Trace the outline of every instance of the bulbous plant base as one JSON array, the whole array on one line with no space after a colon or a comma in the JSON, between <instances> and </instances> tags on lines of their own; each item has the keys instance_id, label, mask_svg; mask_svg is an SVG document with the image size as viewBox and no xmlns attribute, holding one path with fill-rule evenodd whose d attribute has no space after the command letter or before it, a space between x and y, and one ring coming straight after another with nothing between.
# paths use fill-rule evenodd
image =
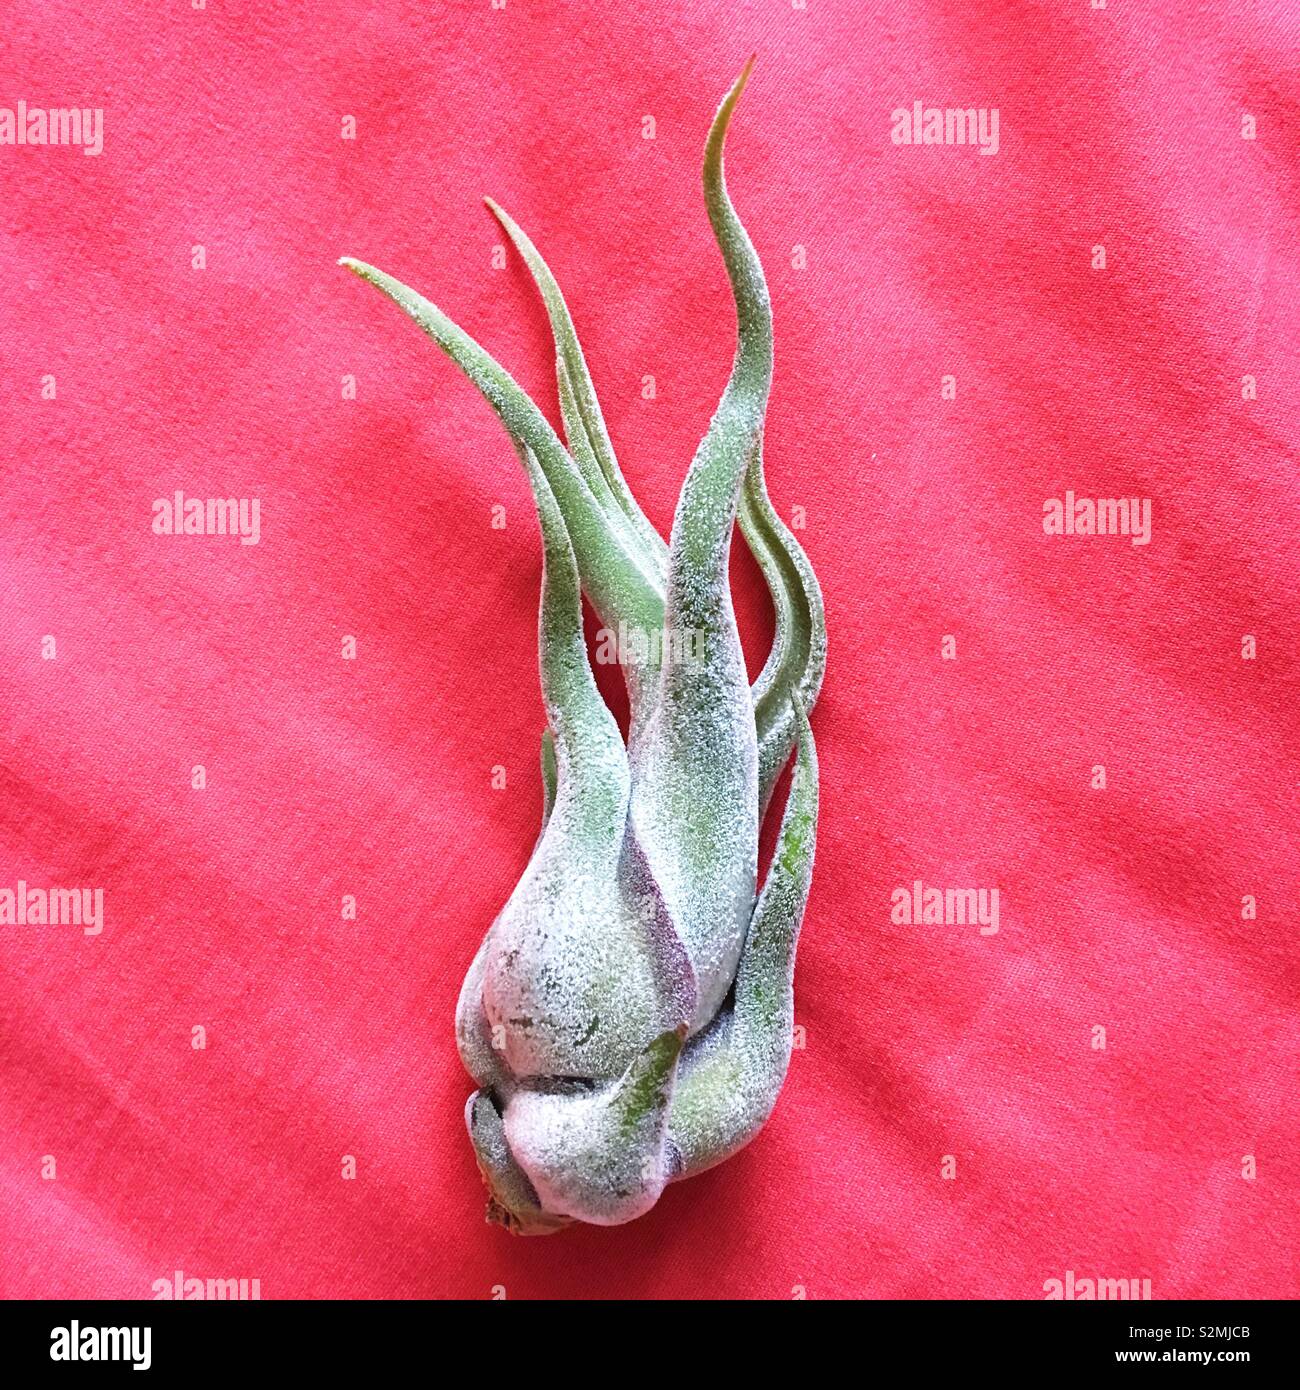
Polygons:
<instances>
[{"instance_id":1,"label":"bulbous plant base","mask_svg":"<svg viewBox=\"0 0 1300 1390\"><path fill-rule=\"evenodd\" d=\"M639 507L619 469L571 318L553 276L530 240L498 205L489 206L539 286L555 338L557 383L565 442L508 373L434 304L372 266L345 257L342 264L390 298L464 371L506 425L532 489L543 545L538 661L548 728L542 739L543 825L526 869L470 965L456 1010L457 1049L478 1090L466 1102L465 1121L488 1196L487 1220L519 1235L551 1234L575 1223L616 1226L648 1212L667 1185L720 1163L756 1136L775 1105L791 1057L795 952L812 873L818 803L816 752L807 716L819 694L827 658L821 590L805 553L772 504L763 474L762 439L773 361L771 302L757 255L726 192L722 163L725 135L753 59L719 106L705 143L703 200L728 273L737 311L737 349L726 391L688 470L667 545ZM775 611L775 640L760 674L751 686L728 588L729 543L737 523L766 580ZM627 743L595 683L583 628L584 593L607 631L636 635L621 659L632 709ZM777 777L795 749L797 760L772 862L760 891L757 876L760 829Z\"/></svg>"}]
</instances>

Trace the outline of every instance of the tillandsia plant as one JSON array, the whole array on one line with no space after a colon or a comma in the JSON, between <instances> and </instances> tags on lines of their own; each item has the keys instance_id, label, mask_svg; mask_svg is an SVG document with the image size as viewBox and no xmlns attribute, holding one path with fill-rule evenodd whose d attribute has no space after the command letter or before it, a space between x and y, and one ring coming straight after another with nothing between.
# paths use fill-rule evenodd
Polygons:
<instances>
[{"instance_id":1,"label":"tillandsia plant","mask_svg":"<svg viewBox=\"0 0 1300 1390\"><path fill-rule=\"evenodd\" d=\"M467 1103L466 1124L489 1195L488 1217L519 1233L548 1233L575 1221L611 1226L644 1214L669 1182L701 1172L735 1153L759 1131L775 1104L792 1052L794 955L812 873L818 794L816 753L808 719L825 671L826 639L821 591L805 554L772 506L763 477L762 438L773 360L770 299L757 255L730 202L722 175L724 135L753 63L752 57L711 123L703 167L704 200L733 290L740 330L730 381L685 479L667 546L635 502L620 472L565 301L535 246L499 206L488 204L533 274L551 320L565 445L532 401L488 354L426 299L371 266L346 258L340 263L387 294L465 372L505 424L527 473L539 517L544 556L539 626L540 678L549 729L542 735L543 825L526 869L469 968L457 1008L459 1055L478 1087ZM750 689L728 585L729 542L736 519L773 595L776 622L772 650ZM658 639L626 643L620 657L631 703L627 744L595 684L583 633L581 599L585 590L605 628ZM796 745L797 758L770 870L757 892L759 828L778 776Z\"/></svg>"}]
</instances>

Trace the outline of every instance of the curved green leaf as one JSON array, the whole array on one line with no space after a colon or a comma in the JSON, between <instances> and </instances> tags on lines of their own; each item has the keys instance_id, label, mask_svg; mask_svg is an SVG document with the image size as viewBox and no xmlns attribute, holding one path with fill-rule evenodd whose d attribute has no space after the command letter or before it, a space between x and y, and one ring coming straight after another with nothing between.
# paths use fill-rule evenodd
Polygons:
<instances>
[{"instance_id":1,"label":"curved green leaf","mask_svg":"<svg viewBox=\"0 0 1300 1390\"><path fill-rule=\"evenodd\" d=\"M618 508L645 549L647 559L662 579L666 569L667 545L647 519L632 494L619 468L576 331L558 283L533 243L511 217L491 197L484 200L525 261L543 299L555 341L560 408L570 449L577 460L589 459L586 472L600 475L612 503ZM593 478L588 477L595 494L598 488Z\"/></svg>"},{"instance_id":2,"label":"curved green leaf","mask_svg":"<svg viewBox=\"0 0 1300 1390\"><path fill-rule=\"evenodd\" d=\"M773 861L755 909L737 973L733 1007L689 1046L682 1060L670 1118L670 1138L680 1166L679 1176L690 1176L722 1161L748 1143L765 1123L779 1094L791 1056L794 1013L793 979L798 938L812 876L818 812L818 775L815 745L807 717L796 697L798 757Z\"/></svg>"},{"instance_id":3,"label":"curved green leaf","mask_svg":"<svg viewBox=\"0 0 1300 1390\"><path fill-rule=\"evenodd\" d=\"M497 362L433 304L391 276L346 256L339 263L383 292L438 344L481 392L519 448L532 449L560 508L584 583L603 622L614 628L620 621L644 631L656 631L662 622L663 598L659 577L597 501L576 465L537 406Z\"/></svg>"}]
</instances>

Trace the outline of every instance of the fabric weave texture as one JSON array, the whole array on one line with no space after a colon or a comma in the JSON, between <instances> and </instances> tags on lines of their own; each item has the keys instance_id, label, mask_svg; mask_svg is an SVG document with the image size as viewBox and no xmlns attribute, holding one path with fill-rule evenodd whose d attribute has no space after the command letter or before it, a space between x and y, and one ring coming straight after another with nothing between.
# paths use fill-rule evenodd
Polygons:
<instances>
[{"instance_id":1,"label":"fabric weave texture","mask_svg":"<svg viewBox=\"0 0 1300 1390\"><path fill-rule=\"evenodd\" d=\"M1296 605L1300 327L1300 12L1279 0L1160 6L786 0L581 6L541 0L112 7L14 0L0 57L0 105L103 108L104 151L0 144L1 362L0 887L102 887L105 926L0 924L0 1295L150 1298L163 1278L258 1278L262 1297L1040 1298L1052 1278L1150 1278L1154 1297L1296 1297L1300 1246ZM800 1044L772 1121L742 1155L668 1192L643 1221L528 1241L489 1227L461 1111L472 1085L456 1058L451 1016L465 966L526 862L540 813L536 614L541 549L523 472L490 410L432 344L334 261L356 254L418 288L479 339L558 420L546 315L480 197L494 196L534 239L565 290L625 474L661 531L728 374L735 320L698 186L703 140L716 104L753 50L759 61L728 141L727 182L767 269L777 331L765 454L773 499L808 551L826 593L831 663L816 714L823 819L795 986ZM999 149L894 143L892 112L915 104L998 110ZM259 499L260 539L154 534L152 506L185 497ZM1149 498L1152 538L1044 534L1045 500ZM892 894L923 885L999 889L999 927L894 921ZM733 578L751 669L764 657L772 620L758 569L738 545Z\"/></svg>"}]
</instances>

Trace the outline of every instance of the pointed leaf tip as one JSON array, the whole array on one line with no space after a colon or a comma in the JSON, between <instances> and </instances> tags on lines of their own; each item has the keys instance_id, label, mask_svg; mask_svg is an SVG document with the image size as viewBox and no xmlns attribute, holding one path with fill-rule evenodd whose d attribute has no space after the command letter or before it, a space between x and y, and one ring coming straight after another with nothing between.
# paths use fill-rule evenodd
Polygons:
<instances>
[{"instance_id":1,"label":"pointed leaf tip","mask_svg":"<svg viewBox=\"0 0 1300 1390\"><path fill-rule=\"evenodd\" d=\"M748 58L734 83L725 100L733 107L738 101L745 88L752 73L757 57L756 51Z\"/></svg>"}]
</instances>

